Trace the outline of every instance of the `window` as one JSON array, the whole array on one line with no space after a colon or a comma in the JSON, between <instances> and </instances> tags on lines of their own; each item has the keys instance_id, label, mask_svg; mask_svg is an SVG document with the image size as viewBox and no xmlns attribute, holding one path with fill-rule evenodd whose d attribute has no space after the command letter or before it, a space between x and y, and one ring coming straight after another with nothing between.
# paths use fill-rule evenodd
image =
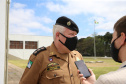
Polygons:
<instances>
[{"instance_id":1,"label":"window","mask_svg":"<svg viewBox=\"0 0 126 84\"><path fill-rule=\"evenodd\" d=\"M35 41L25 41L25 49L37 49L37 42Z\"/></svg>"},{"instance_id":2,"label":"window","mask_svg":"<svg viewBox=\"0 0 126 84\"><path fill-rule=\"evenodd\" d=\"M10 41L10 49L23 49L23 41Z\"/></svg>"}]
</instances>

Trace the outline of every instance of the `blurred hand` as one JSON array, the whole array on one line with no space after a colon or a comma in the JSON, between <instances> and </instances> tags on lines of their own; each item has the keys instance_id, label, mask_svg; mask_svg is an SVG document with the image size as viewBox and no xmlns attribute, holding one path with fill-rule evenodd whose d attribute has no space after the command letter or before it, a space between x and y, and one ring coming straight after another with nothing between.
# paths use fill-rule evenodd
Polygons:
<instances>
[{"instance_id":1,"label":"blurred hand","mask_svg":"<svg viewBox=\"0 0 126 84\"><path fill-rule=\"evenodd\" d=\"M95 76L92 70L90 68L89 70L91 74L91 76L87 78L83 77L83 74L78 73L81 71L77 70L79 71L77 72L79 77L81 81L81 84L94 84L96 80Z\"/></svg>"}]
</instances>

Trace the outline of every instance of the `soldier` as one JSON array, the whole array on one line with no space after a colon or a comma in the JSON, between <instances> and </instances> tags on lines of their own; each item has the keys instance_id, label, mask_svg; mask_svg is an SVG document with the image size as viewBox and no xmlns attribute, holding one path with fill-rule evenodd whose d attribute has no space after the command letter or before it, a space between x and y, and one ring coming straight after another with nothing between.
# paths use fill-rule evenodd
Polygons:
<instances>
[{"instance_id":1,"label":"soldier","mask_svg":"<svg viewBox=\"0 0 126 84\"><path fill-rule=\"evenodd\" d=\"M79 31L78 26L70 19L64 16L57 18L56 24L53 27L53 35L54 41L51 45L51 46L46 47L42 47L33 52L34 53L30 56L28 64L20 81L19 84L80 84L80 79L78 78L77 69L74 63L77 60L83 60L82 56L79 52L75 51L75 48L77 44L77 40L78 40L77 36L76 36Z\"/></svg>"},{"instance_id":2,"label":"soldier","mask_svg":"<svg viewBox=\"0 0 126 84\"><path fill-rule=\"evenodd\" d=\"M79 74L80 79L81 79L81 83L84 84L126 84L126 77L125 79L126 75L126 16L124 16L118 20L115 24L114 26L114 30L113 37L111 41L111 51L113 60L117 62L122 63L119 69L115 71L111 72L108 73L100 76L97 81L96 81L94 73L89 69L89 70L91 73L92 74L91 77L87 78L88 79L84 78L82 74ZM79 73L79 71L77 72Z\"/></svg>"}]
</instances>

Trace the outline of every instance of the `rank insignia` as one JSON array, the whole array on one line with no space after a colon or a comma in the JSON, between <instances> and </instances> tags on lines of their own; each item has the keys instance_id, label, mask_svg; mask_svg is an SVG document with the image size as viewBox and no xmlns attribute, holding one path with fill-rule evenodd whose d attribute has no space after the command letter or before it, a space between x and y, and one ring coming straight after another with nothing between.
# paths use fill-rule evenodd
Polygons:
<instances>
[{"instance_id":1,"label":"rank insignia","mask_svg":"<svg viewBox=\"0 0 126 84\"><path fill-rule=\"evenodd\" d=\"M59 65L60 64L56 63L52 62L53 63L49 63L47 66L47 67Z\"/></svg>"},{"instance_id":2,"label":"rank insignia","mask_svg":"<svg viewBox=\"0 0 126 84\"><path fill-rule=\"evenodd\" d=\"M51 67L47 67L47 71L57 70L60 69L60 66L55 66Z\"/></svg>"},{"instance_id":3,"label":"rank insignia","mask_svg":"<svg viewBox=\"0 0 126 84\"><path fill-rule=\"evenodd\" d=\"M51 52L50 51L50 55L53 55L55 53Z\"/></svg>"},{"instance_id":4,"label":"rank insignia","mask_svg":"<svg viewBox=\"0 0 126 84\"><path fill-rule=\"evenodd\" d=\"M33 63L31 60L28 62L27 68L29 68L30 69Z\"/></svg>"},{"instance_id":5,"label":"rank insignia","mask_svg":"<svg viewBox=\"0 0 126 84\"><path fill-rule=\"evenodd\" d=\"M36 56L38 56L36 55L42 51L46 50L46 48L44 47L40 47L42 48L39 48L32 53Z\"/></svg>"},{"instance_id":6,"label":"rank insignia","mask_svg":"<svg viewBox=\"0 0 126 84\"><path fill-rule=\"evenodd\" d=\"M53 57L50 57L48 58L51 63L53 61Z\"/></svg>"},{"instance_id":7,"label":"rank insignia","mask_svg":"<svg viewBox=\"0 0 126 84\"><path fill-rule=\"evenodd\" d=\"M69 22L68 20L67 25L70 26L71 24L70 20Z\"/></svg>"}]
</instances>

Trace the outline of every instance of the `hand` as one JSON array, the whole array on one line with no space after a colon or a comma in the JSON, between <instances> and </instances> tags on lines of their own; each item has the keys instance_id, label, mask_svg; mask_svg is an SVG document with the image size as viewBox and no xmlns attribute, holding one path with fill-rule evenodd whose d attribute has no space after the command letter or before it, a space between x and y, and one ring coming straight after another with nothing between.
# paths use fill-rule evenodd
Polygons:
<instances>
[{"instance_id":1,"label":"hand","mask_svg":"<svg viewBox=\"0 0 126 84\"><path fill-rule=\"evenodd\" d=\"M78 75L81 81L81 84L94 84L94 83L96 80L95 76L92 70L90 68L89 70L91 74L91 76L87 78L83 77L83 74L79 74L80 71L78 69Z\"/></svg>"}]
</instances>

